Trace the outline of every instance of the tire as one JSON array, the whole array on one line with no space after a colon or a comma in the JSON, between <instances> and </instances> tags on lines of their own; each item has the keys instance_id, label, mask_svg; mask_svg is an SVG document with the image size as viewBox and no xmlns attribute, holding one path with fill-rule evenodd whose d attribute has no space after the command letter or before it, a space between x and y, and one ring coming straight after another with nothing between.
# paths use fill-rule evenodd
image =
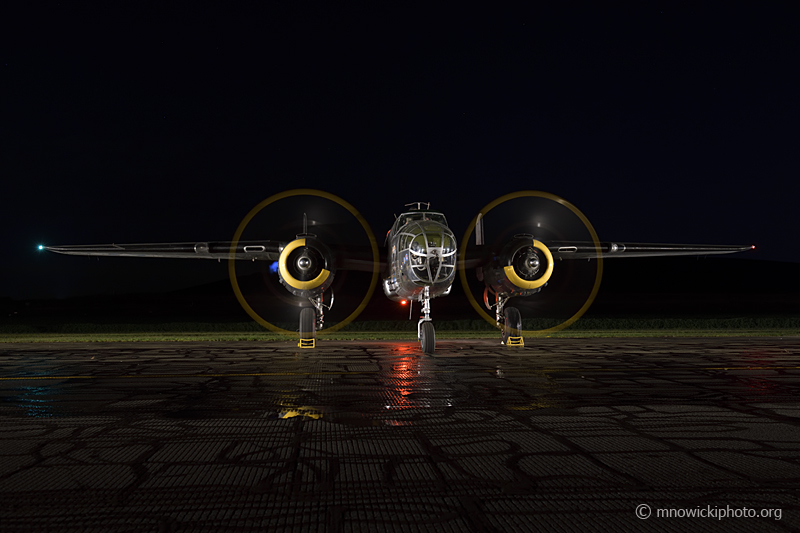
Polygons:
<instances>
[{"instance_id":1,"label":"tire","mask_svg":"<svg viewBox=\"0 0 800 533\"><path fill-rule=\"evenodd\" d=\"M314 308L303 308L300 314L299 327L300 339L314 339L316 334L316 318Z\"/></svg>"},{"instance_id":2,"label":"tire","mask_svg":"<svg viewBox=\"0 0 800 533\"><path fill-rule=\"evenodd\" d=\"M502 332L503 344L507 345L509 337L518 337L522 336L522 322L520 313L518 309L514 307L507 307L504 311L505 324Z\"/></svg>"},{"instance_id":3,"label":"tire","mask_svg":"<svg viewBox=\"0 0 800 533\"><path fill-rule=\"evenodd\" d=\"M435 330L433 324L429 320L422 323L420 330L420 340L422 352L429 355L435 353Z\"/></svg>"}]
</instances>

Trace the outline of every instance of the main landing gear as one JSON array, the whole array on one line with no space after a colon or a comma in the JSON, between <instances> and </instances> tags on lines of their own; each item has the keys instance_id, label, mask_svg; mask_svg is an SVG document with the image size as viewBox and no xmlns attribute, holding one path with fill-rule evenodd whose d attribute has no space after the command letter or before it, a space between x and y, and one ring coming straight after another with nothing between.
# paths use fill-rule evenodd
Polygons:
<instances>
[{"instance_id":1,"label":"main landing gear","mask_svg":"<svg viewBox=\"0 0 800 533\"><path fill-rule=\"evenodd\" d=\"M524 341L522 335L522 322L520 313L518 309L514 307L507 307L504 311L504 320L502 332L502 343L508 346L524 346Z\"/></svg>"},{"instance_id":2,"label":"main landing gear","mask_svg":"<svg viewBox=\"0 0 800 533\"><path fill-rule=\"evenodd\" d=\"M524 340L522 334L522 324L521 315L518 309L514 307L505 307L505 305L510 298L501 294L496 294L496 304L490 305L488 299L489 288L484 290L484 304L490 310L495 308L497 326L501 329L502 335L502 344L509 346L524 346Z\"/></svg>"},{"instance_id":3,"label":"main landing gear","mask_svg":"<svg viewBox=\"0 0 800 533\"><path fill-rule=\"evenodd\" d=\"M316 334L317 330L322 330L324 322L324 308L331 309L334 299L332 290L330 304L326 305L323 302L323 295L308 299L314 307L306 307L301 310L299 321L299 340L298 347L303 348L315 348Z\"/></svg>"},{"instance_id":4,"label":"main landing gear","mask_svg":"<svg viewBox=\"0 0 800 533\"><path fill-rule=\"evenodd\" d=\"M299 326L299 335L300 337L298 346L301 348L315 348L316 330L316 321L315 310L312 308L303 308L300 313Z\"/></svg>"},{"instance_id":5,"label":"main landing gear","mask_svg":"<svg viewBox=\"0 0 800 533\"><path fill-rule=\"evenodd\" d=\"M418 323L418 337L420 341L421 348L423 353L429 355L434 354L436 341L435 336L435 330L430 315L430 296L429 287L425 285L422 297L422 312L423 314Z\"/></svg>"}]
</instances>

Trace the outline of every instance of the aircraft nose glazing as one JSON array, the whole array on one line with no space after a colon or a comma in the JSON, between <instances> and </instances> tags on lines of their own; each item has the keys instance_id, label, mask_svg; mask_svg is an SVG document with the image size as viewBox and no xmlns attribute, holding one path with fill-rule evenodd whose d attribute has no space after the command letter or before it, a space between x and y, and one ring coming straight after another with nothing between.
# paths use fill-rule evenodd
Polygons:
<instances>
[{"instance_id":1,"label":"aircraft nose glazing","mask_svg":"<svg viewBox=\"0 0 800 533\"><path fill-rule=\"evenodd\" d=\"M437 224L428 226L418 225L413 233L409 233L410 240L409 253L412 272L418 280L424 283L434 283L445 282L454 276L456 251L454 235L445 227Z\"/></svg>"}]
</instances>

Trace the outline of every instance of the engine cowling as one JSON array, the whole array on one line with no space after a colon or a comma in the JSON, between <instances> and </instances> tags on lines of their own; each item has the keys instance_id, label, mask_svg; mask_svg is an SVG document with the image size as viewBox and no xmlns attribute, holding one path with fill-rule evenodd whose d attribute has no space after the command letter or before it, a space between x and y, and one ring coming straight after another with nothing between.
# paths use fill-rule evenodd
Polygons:
<instances>
[{"instance_id":1,"label":"engine cowling","mask_svg":"<svg viewBox=\"0 0 800 533\"><path fill-rule=\"evenodd\" d=\"M335 272L335 268L333 256L327 246L317 239L310 237L300 237L286 245L280 254L278 261L278 269L280 282L284 285L287 290L296 296L307 298L313 298L318 296L332 284Z\"/></svg>"},{"instance_id":2,"label":"engine cowling","mask_svg":"<svg viewBox=\"0 0 800 533\"><path fill-rule=\"evenodd\" d=\"M514 237L488 265L483 267L482 271L484 282L492 291L509 296L528 296L537 292L546 284L552 275L554 267L554 259L548 248L541 242L528 235L519 235Z\"/></svg>"}]
</instances>

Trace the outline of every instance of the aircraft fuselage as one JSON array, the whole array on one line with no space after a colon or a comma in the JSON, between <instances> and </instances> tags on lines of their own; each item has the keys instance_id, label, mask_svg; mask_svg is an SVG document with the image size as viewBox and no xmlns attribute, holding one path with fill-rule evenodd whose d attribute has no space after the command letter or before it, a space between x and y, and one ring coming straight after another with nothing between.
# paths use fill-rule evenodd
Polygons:
<instances>
[{"instance_id":1,"label":"aircraft fuselage","mask_svg":"<svg viewBox=\"0 0 800 533\"><path fill-rule=\"evenodd\" d=\"M443 214L419 209L404 213L397 218L387 237L388 253L387 267L382 284L385 295L391 300L398 301L406 299L419 301L426 297L432 298L449 294L455 277L457 250L457 242Z\"/></svg>"}]
</instances>

